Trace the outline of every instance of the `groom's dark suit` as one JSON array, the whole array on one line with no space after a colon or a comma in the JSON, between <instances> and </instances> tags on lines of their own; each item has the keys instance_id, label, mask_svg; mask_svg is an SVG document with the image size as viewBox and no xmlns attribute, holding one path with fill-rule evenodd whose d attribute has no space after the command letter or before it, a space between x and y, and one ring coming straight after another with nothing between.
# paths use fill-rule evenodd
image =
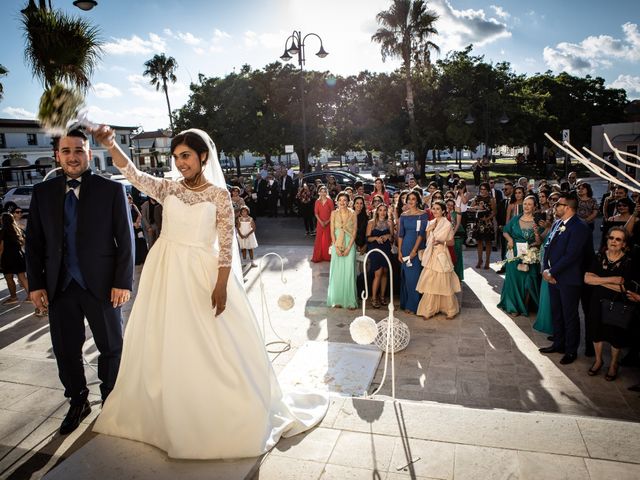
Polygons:
<instances>
[{"instance_id":1,"label":"groom's dark suit","mask_svg":"<svg viewBox=\"0 0 640 480\"><path fill-rule=\"evenodd\" d=\"M548 269L550 274L558 283L549 285L549 289L553 321L553 334L554 338L553 347L558 351L563 350L568 354L577 354L580 338L580 326L578 308L581 290L584 281L585 263L592 253L592 234L590 228L576 214L565 222L561 220L555 221L545 247L543 269Z\"/></svg>"},{"instance_id":2,"label":"groom's dark suit","mask_svg":"<svg viewBox=\"0 0 640 480\"><path fill-rule=\"evenodd\" d=\"M75 242L68 242L70 215L67 209L67 196L76 194L66 185L67 177L62 175L34 186L27 231L26 254L28 280L31 291L45 289L48 295L50 329L54 353L58 364L60 378L65 388L65 396L70 397L72 404L84 403L88 393L83 365L82 349L85 338L84 317L89 322L97 348L100 353L98 360L98 375L102 383L100 387L103 400L114 386L119 366L122 347L122 320L120 307L114 308L111 303L111 288L131 290L133 279L133 231L123 185L93 174L88 169L80 178L79 195L74 196L75 206L74 214ZM71 247L80 273L71 274L68 267Z\"/></svg>"}]
</instances>

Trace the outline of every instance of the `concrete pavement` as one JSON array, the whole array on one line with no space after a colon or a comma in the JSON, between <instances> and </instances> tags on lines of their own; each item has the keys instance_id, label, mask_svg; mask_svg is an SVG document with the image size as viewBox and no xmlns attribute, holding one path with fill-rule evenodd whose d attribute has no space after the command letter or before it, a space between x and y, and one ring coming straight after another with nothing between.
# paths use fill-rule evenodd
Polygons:
<instances>
[{"instance_id":1,"label":"concrete pavement","mask_svg":"<svg viewBox=\"0 0 640 480\"><path fill-rule=\"evenodd\" d=\"M329 413L318 429L282 442L264 458L227 462L196 462L172 461L154 447L90 433L90 425L100 411L95 372L87 366L94 410L77 431L65 438L56 433L66 408L51 351L47 321L33 316L29 304L0 308L0 478L41 478L46 472L51 479L90 478L263 478L593 478L640 478L640 397L625 388L639 380L639 369L621 369L618 381L610 383L585 374L592 361L581 357L572 366L558 366L556 355L541 356L536 348L547 343L545 336L532 330L533 317L512 319L495 308L503 279L494 272L466 268L461 316L452 321L437 318L427 321L397 311L397 316L410 327L412 338L408 348L396 356L396 402L391 401L388 382L375 400L334 398ZM293 350L272 357L276 372L282 369L306 340L351 342L347 326L359 312L326 308L325 303L329 264L312 265L308 261L313 239L304 236L301 219L259 220L257 256L273 250L286 258L287 284L279 283L279 267L271 259L264 273L273 325L279 336L292 341ZM256 267L246 271L246 288L260 319L260 293ZM275 302L281 293L291 293L297 302L290 311L280 311ZM88 363L95 362L96 347L88 340L85 352ZM386 317L386 311L367 309L376 320ZM465 252L466 265L474 265L474 250ZM266 342L277 338L267 327ZM382 375L380 364L371 392Z\"/></svg>"}]
</instances>

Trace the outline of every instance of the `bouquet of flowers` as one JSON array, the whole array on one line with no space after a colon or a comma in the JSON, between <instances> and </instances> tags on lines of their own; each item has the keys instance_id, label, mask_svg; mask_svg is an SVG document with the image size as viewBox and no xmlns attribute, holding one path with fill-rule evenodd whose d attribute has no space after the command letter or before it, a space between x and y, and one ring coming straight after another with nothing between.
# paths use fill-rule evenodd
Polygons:
<instances>
[{"instance_id":1,"label":"bouquet of flowers","mask_svg":"<svg viewBox=\"0 0 640 480\"><path fill-rule=\"evenodd\" d=\"M83 97L78 90L57 83L43 93L41 98L39 107L38 118L44 130L52 136L63 136L67 131L67 124L76 117L84 102Z\"/></svg>"},{"instance_id":2,"label":"bouquet of flowers","mask_svg":"<svg viewBox=\"0 0 640 480\"><path fill-rule=\"evenodd\" d=\"M517 269L521 271L529 271L529 265L535 264L540 262L540 251L539 247L530 245L528 244L525 251L520 254L516 256L512 255L508 255L504 261L499 262L500 266L514 261L520 260L520 262L517 266Z\"/></svg>"}]
</instances>

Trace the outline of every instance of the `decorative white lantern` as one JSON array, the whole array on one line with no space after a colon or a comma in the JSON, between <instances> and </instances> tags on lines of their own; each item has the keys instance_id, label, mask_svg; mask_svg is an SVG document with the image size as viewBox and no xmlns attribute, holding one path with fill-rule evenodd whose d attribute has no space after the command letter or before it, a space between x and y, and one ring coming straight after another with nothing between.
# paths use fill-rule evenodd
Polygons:
<instances>
[{"instance_id":1,"label":"decorative white lantern","mask_svg":"<svg viewBox=\"0 0 640 480\"><path fill-rule=\"evenodd\" d=\"M369 345L375 340L378 334L378 327L374 319L368 316L364 315L359 317L358 317L351 323L349 328L352 339L357 343L363 345Z\"/></svg>"},{"instance_id":2,"label":"decorative white lantern","mask_svg":"<svg viewBox=\"0 0 640 480\"><path fill-rule=\"evenodd\" d=\"M408 326L403 322L394 317L393 319L392 332L392 337L389 343L389 351L386 353L395 353L404 349L408 346L410 339L410 331ZM389 328L388 317L378 322L377 327L378 333L374 341L376 345L384 352L387 350L387 339Z\"/></svg>"}]
</instances>

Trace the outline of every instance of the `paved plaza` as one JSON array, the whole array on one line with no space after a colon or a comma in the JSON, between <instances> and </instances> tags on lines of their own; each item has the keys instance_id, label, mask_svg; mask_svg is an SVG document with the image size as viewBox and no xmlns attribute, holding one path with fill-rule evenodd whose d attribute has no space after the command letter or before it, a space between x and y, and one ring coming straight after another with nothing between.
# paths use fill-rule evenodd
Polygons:
<instances>
[{"instance_id":1,"label":"paved plaza","mask_svg":"<svg viewBox=\"0 0 640 480\"><path fill-rule=\"evenodd\" d=\"M35 317L29 304L0 307L0 478L95 479L243 478L268 479L387 479L420 478L459 479L527 478L560 479L640 478L640 396L626 389L640 380L640 368L621 368L618 380L612 383L586 374L592 360L581 356L570 366L559 366L560 355L540 355L537 347L548 344L546 336L531 329L535 316L511 318L496 308L503 279L492 270L466 269L461 314L450 322L439 316L428 321L397 311L396 315L410 327L411 339L408 348L396 355L396 401L392 400L389 378L375 399L333 397L329 413L320 426L303 435L283 440L265 457L230 462L169 460L164 453L150 446L91 433L91 425L101 408L95 371L96 348L90 340L86 343L87 375L91 385L93 411L78 430L65 438L56 433L67 409L51 350L47 319ZM348 325L360 312L325 307L329 265L309 263L313 239L304 236L300 219L258 219L259 257L273 251L285 258L287 283L280 283L280 268L273 259L265 263L264 278L273 327L279 336L292 342L292 350L271 356L277 372L281 371L307 340L352 343ZM248 268L245 273L245 285L261 322L259 268ZM286 292L295 296L295 306L286 312L277 308L277 298ZM465 265L475 265L475 250L465 251ZM382 361L369 391L373 391L382 379ZM367 313L379 321L388 311L367 309ZM277 339L267 324L266 342ZM2 281L2 298L8 294Z\"/></svg>"}]
</instances>

